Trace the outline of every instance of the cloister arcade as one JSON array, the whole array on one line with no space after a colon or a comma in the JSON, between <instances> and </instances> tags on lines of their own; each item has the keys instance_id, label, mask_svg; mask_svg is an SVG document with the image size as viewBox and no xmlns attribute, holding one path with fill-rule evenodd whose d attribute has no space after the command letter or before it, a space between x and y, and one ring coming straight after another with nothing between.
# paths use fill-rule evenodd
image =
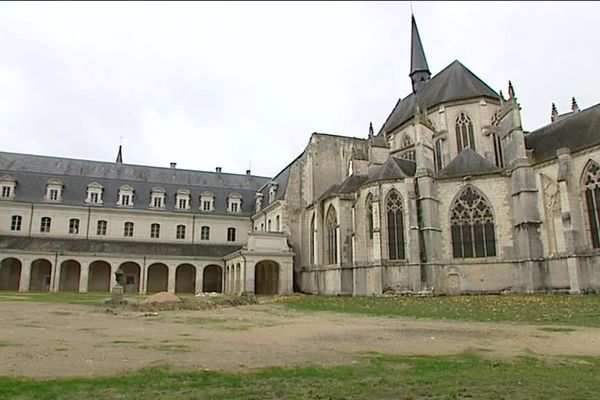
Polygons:
<instances>
[{"instance_id":1,"label":"cloister arcade","mask_svg":"<svg viewBox=\"0 0 600 400\"><path fill-rule=\"evenodd\" d=\"M224 270L218 261L191 262L187 260L156 261L152 260L132 261L107 257L97 259L70 257L62 259L56 255L50 256L6 255L0 260L0 290L21 291L21 292L36 291L108 292L116 285L115 271L120 267L124 275L126 293L150 293L164 291L180 293L222 292Z\"/></svg>"}]
</instances>

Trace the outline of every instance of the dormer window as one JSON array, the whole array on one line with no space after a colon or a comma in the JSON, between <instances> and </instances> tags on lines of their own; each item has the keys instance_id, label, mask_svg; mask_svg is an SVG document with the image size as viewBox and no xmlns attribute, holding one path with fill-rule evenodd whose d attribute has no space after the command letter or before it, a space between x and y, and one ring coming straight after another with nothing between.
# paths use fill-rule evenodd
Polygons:
<instances>
[{"instance_id":1,"label":"dormer window","mask_svg":"<svg viewBox=\"0 0 600 400\"><path fill-rule=\"evenodd\" d=\"M229 195L228 199L228 203L227 212L233 213L237 213L241 212L241 204L242 196L237 193L233 193Z\"/></svg>"},{"instance_id":2,"label":"dormer window","mask_svg":"<svg viewBox=\"0 0 600 400\"><path fill-rule=\"evenodd\" d=\"M157 208L161 209L165 208L165 203L166 191L164 188L160 187L156 187L152 189L152 190L150 198L150 207L153 208Z\"/></svg>"},{"instance_id":3,"label":"dormer window","mask_svg":"<svg viewBox=\"0 0 600 400\"><path fill-rule=\"evenodd\" d=\"M262 209L263 195L262 193L256 193L255 200L255 206L256 210L254 211L258 212Z\"/></svg>"},{"instance_id":4,"label":"dormer window","mask_svg":"<svg viewBox=\"0 0 600 400\"><path fill-rule=\"evenodd\" d=\"M9 176L5 176L0 179L0 185L1 191L0 193L1 199L8 200L13 199L15 195L15 191L16 183L15 179Z\"/></svg>"},{"instance_id":5,"label":"dormer window","mask_svg":"<svg viewBox=\"0 0 600 400\"><path fill-rule=\"evenodd\" d=\"M131 186L127 185L124 185L119 188L118 200L117 205L120 206L132 207L134 204L134 190Z\"/></svg>"},{"instance_id":6,"label":"dormer window","mask_svg":"<svg viewBox=\"0 0 600 400\"><path fill-rule=\"evenodd\" d=\"M201 211L210 212L214 211L214 203L215 197L213 193L209 192L205 192L201 194L200 201L200 209Z\"/></svg>"},{"instance_id":7,"label":"dormer window","mask_svg":"<svg viewBox=\"0 0 600 400\"><path fill-rule=\"evenodd\" d=\"M103 202L102 196L103 192L103 186L96 182L93 182L87 186L87 195L85 201L85 203L92 204L102 204Z\"/></svg>"},{"instance_id":8,"label":"dormer window","mask_svg":"<svg viewBox=\"0 0 600 400\"><path fill-rule=\"evenodd\" d=\"M46 188L46 192L44 200L48 201L57 202L62 201L62 197L63 183L58 179L51 179L47 181Z\"/></svg>"},{"instance_id":9,"label":"dormer window","mask_svg":"<svg viewBox=\"0 0 600 400\"><path fill-rule=\"evenodd\" d=\"M269 203L273 202L275 198L276 197L278 184L275 182L271 182L269 186Z\"/></svg>"},{"instance_id":10,"label":"dormer window","mask_svg":"<svg viewBox=\"0 0 600 400\"><path fill-rule=\"evenodd\" d=\"M190 191L187 189L178 189L176 195L176 209L181 210L189 210L190 206Z\"/></svg>"}]
</instances>

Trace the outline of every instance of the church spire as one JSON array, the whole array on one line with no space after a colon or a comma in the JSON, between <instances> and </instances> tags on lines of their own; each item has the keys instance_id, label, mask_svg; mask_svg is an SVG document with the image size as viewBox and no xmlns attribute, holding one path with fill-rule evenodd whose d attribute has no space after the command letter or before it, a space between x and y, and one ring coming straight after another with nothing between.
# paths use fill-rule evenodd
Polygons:
<instances>
[{"instance_id":1,"label":"church spire","mask_svg":"<svg viewBox=\"0 0 600 400\"><path fill-rule=\"evenodd\" d=\"M420 37L414 16L412 14L411 49L411 71L409 75L412 81L413 93L420 91L430 77L431 76Z\"/></svg>"},{"instance_id":2,"label":"church spire","mask_svg":"<svg viewBox=\"0 0 600 400\"><path fill-rule=\"evenodd\" d=\"M123 163L122 158L122 145L119 146L118 154L116 159L116 163L121 163L121 164Z\"/></svg>"}]
</instances>

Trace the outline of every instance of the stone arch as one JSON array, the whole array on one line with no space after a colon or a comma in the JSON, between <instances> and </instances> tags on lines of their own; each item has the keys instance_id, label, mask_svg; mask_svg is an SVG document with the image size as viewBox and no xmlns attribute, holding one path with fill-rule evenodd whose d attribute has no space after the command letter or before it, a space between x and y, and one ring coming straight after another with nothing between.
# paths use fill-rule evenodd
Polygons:
<instances>
[{"instance_id":1,"label":"stone arch","mask_svg":"<svg viewBox=\"0 0 600 400\"><path fill-rule=\"evenodd\" d=\"M169 271L167 265L160 263L153 263L148 267L147 290L148 293L157 292L168 291L168 281Z\"/></svg>"},{"instance_id":2,"label":"stone arch","mask_svg":"<svg viewBox=\"0 0 600 400\"><path fill-rule=\"evenodd\" d=\"M195 293L196 271L195 266L186 263L178 266L176 270L176 280L175 291L178 293Z\"/></svg>"},{"instance_id":3,"label":"stone arch","mask_svg":"<svg viewBox=\"0 0 600 400\"><path fill-rule=\"evenodd\" d=\"M71 259L62 262L60 270L59 291L70 291L79 292L79 283L81 271L81 264L77 261Z\"/></svg>"},{"instance_id":4,"label":"stone arch","mask_svg":"<svg viewBox=\"0 0 600 400\"><path fill-rule=\"evenodd\" d=\"M277 262L269 260L265 260L256 264L255 269L255 294L271 295L279 293L279 275L280 267Z\"/></svg>"},{"instance_id":5,"label":"stone arch","mask_svg":"<svg viewBox=\"0 0 600 400\"><path fill-rule=\"evenodd\" d=\"M140 265L135 262L128 261L130 262L125 262L120 265L121 270L124 276L125 284L124 291L127 293L136 293L140 292L141 273L141 269Z\"/></svg>"},{"instance_id":6,"label":"stone arch","mask_svg":"<svg viewBox=\"0 0 600 400\"><path fill-rule=\"evenodd\" d=\"M21 261L15 258L11 257L2 260L0 264L0 290L19 291L19 286L20 278L22 270L22 265Z\"/></svg>"},{"instance_id":7,"label":"stone arch","mask_svg":"<svg viewBox=\"0 0 600 400\"><path fill-rule=\"evenodd\" d=\"M45 259L36 259L31 264L31 269L29 291L50 291L52 270L52 266L51 262Z\"/></svg>"},{"instance_id":8,"label":"stone arch","mask_svg":"<svg viewBox=\"0 0 600 400\"><path fill-rule=\"evenodd\" d=\"M222 285L223 273L223 269L221 266L212 264L205 267L203 271L203 283L202 292L215 292L222 293L223 289Z\"/></svg>"},{"instance_id":9,"label":"stone arch","mask_svg":"<svg viewBox=\"0 0 600 400\"><path fill-rule=\"evenodd\" d=\"M93 262L89 264L88 283L88 291L104 291L108 292L110 290L111 274L111 265L107 262L102 260L98 260Z\"/></svg>"}]
</instances>

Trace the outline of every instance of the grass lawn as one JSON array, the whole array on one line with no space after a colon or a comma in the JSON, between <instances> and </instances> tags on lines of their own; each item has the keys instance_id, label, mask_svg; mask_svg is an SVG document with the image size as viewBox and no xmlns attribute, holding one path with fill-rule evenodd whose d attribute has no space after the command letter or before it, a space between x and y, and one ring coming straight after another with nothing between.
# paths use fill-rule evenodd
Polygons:
<instances>
[{"instance_id":1,"label":"grass lawn","mask_svg":"<svg viewBox=\"0 0 600 400\"><path fill-rule=\"evenodd\" d=\"M55 303L81 304L88 305L104 305L104 300L110 298L110 293L106 292L91 292L87 293L69 292L0 292L0 301L17 301L32 302ZM142 300L148 296L145 295L126 295L124 299Z\"/></svg>"},{"instance_id":2,"label":"grass lawn","mask_svg":"<svg viewBox=\"0 0 600 400\"><path fill-rule=\"evenodd\" d=\"M546 399L551 398L570 399L595 398L600 384L600 358L565 358L546 361L533 358L520 358L510 361L500 361L466 354L458 356L432 357L396 357L376 355L367 355L352 366L343 366L327 368L314 367L266 369L248 373L229 373L205 371L183 373L170 371L165 368L144 369L135 373L108 378L57 380L28 380L0 377L0 399L149 399L153 398L184 399L437 399L475 398L480 399Z\"/></svg>"},{"instance_id":3,"label":"grass lawn","mask_svg":"<svg viewBox=\"0 0 600 400\"><path fill-rule=\"evenodd\" d=\"M537 294L529 295L512 294L510 295L475 295L432 297L363 297L303 296L292 297L282 300L286 307L304 311L326 311L365 314L375 316L398 316L439 319L498 322L505 321L540 324L560 324L595 327L600 327L600 295Z\"/></svg>"}]
</instances>

